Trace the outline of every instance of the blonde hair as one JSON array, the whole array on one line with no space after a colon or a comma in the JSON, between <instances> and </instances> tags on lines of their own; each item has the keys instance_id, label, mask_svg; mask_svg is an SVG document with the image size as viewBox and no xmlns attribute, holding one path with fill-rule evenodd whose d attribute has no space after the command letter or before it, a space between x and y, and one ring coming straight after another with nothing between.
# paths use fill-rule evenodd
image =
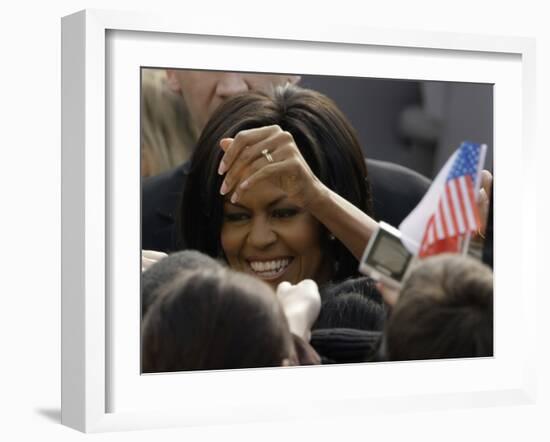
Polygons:
<instances>
[{"instance_id":1,"label":"blonde hair","mask_svg":"<svg viewBox=\"0 0 550 442\"><path fill-rule=\"evenodd\" d=\"M143 68L141 74L141 176L148 176L155 175L178 165L189 159L198 135L192 125L189 112L182 98L170 90L166 83L166 74L164 69L147 69Z\"/></svg>"}]
</instances>

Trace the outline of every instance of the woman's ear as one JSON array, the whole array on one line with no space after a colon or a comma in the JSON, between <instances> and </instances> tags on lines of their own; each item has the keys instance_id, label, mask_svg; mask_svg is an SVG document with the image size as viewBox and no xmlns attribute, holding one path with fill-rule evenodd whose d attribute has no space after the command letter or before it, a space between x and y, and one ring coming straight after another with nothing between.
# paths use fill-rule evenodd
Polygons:
<instances>
[{"instance_id":1,"label":"woman's ear","mask_svg":"<svg viewBox=\"0 0 550 442\"><path fill-rule=\"evenodd\" d=\"M177 71L175 70L167 69L166 72L167 83L170 90L175 93L181 94L181 88L178 77L177 76Z\"/></svg>"}]
</instances>

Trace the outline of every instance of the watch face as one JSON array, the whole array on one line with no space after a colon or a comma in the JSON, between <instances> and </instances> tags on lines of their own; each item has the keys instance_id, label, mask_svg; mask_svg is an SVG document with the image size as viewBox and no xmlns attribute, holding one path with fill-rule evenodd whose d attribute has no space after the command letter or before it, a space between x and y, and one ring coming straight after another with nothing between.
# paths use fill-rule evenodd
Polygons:
<instances>
[{"instance_id":1,"label":"watch face","mask_svg":"<svg viewBox=\"0 0 550 442\"><path fill-rule=\"evenodd\" d=\"M400 281L404 275L412 255L403 245L400 239L383 230L379 230L372 248L366 259L366 264L376 269L382 273L394 279Z\"/></svg>"}]
</instances>

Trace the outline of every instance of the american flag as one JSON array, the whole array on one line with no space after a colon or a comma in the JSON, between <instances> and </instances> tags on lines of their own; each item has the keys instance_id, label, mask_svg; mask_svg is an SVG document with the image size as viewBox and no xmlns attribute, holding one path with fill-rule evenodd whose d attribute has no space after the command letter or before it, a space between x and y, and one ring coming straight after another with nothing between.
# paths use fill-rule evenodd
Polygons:
<instances>
[{"instance_id":1,"label":"american flag","mask_svg":"<svg viewBox=\"0 0 550 442\"><path fill-rule=\"evenodd\" d=\"M462 240L467 233L477 231L480 226L480 218L475 195L475 186L482 145L464 141L458 150L449 172L446 178L445 183L433 212L429 218L420 245L419 256L423 257L444 252L458 252L461 247Z\"/></svg>"}]
</instances>

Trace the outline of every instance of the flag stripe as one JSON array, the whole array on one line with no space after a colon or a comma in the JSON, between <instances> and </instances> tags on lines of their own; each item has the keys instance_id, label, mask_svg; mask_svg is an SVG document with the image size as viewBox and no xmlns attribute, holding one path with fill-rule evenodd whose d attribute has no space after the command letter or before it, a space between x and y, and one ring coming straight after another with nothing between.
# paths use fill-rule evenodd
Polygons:
<instances>
[{"instance_id":1,"label":"flag stripe","mask_svg":"<svg viewBox=\"0 0 550 442\"><path fill-rule=\"evenodd\" d=\"M448 237L450 236L447 228L447 224L445 215L443 211L443 201L440 201L439 208L438 206L439 218L440 218L443 231L443 235L444 237Z\"/></svg>"},{"instance_id":2,"label":"flag stripe","mask_svg":"<svg viewBox=\"0 0 550 442\"><path fill-rule=\"evenodd\" d=\"M447 188L443 194L441 204L444 213L444 217L446 221L446 226L450 237L451 236L455 236L456 229L455 229L453 217L450 210L449 205Z\"/></svg>"},{"instance_id":3,"label":"flag stripe","mask_svg":"<svg viewBox=\"0 0 550 442\"><path fill-rule=\"evenodd\" d=\"M453 180L448 183L451 193L451 204L454 210L455 214L455 218L457 222L458 226L457 231L459 233L465 233L465 227L462 214L461 207L457 190L455 181Z\"/></svg>"},{"instance_id":4,"label":"flag stripe","mask_svg":"<svg viewBox=\"0 0 550 442\"><path fill-rule=\"evenodd\" d=\"M462 190L462 189L458 180L453 180L457 191L459 203L460 205L460 211L462 219L464 223L464 229L460 233L464 233L470 230L465 201L465 195L463 195Z\"/></svg>"},{"instance_id":5,"label":"flag stripe","mask_svg":"<svg viewBox=\"0 0 550 442\"><path fill-rule=\"evenodd\" d=\"M469 177L464 176L459 178L459 181L462 195L463 195L466 217L467 217L469 230L477 230L477 224L475 218L473 214L473 206L472 208L473 201L470 197L471 193L469 192L468 185Z\"/></svg>"},{"instance_id":6,"label":"flag stripe","mask_svg":"<svg viewBox=\"0 0 550 442\"><path fill-rule=\"evenodd\" d=\"M453 203L450 187L451 186L447 185L445 187L445 191L446 199L449 210L451 214L451 218L453 229L454 236L455 235L459 233L459 227L455 210Z\"/></svg>"}]
</instances>

